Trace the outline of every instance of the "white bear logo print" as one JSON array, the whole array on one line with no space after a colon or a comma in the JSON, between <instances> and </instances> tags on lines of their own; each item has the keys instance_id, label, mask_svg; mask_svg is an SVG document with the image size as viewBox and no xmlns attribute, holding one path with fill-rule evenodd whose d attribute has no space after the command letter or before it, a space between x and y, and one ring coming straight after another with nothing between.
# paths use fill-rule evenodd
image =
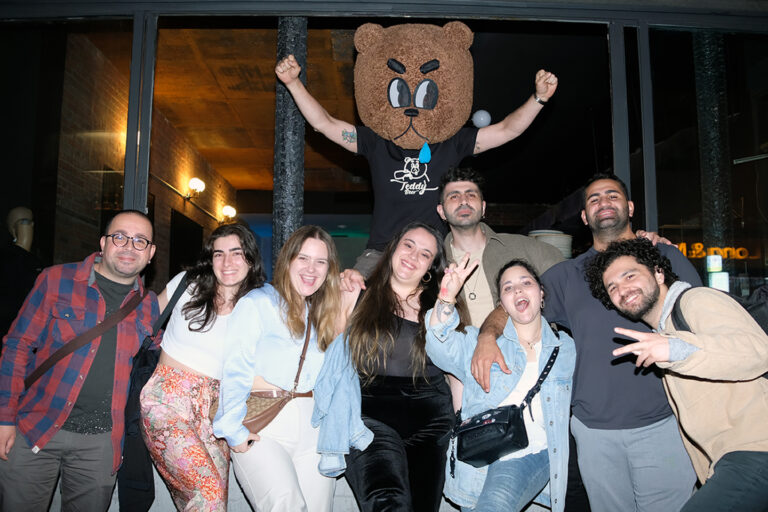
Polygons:
<instances>
[{"instance_id":1,"label":"white bear logo print","mask_svg":"<svg viewBox=\"0 0 768 512\"><path fill-rule=\"evenodd\" d=\"M428 164L423 164L423 171L418 158L405 157L403 169L395 171L390 182L400 183L400 190L405 195L422 195L427 191L433 191L439 187L428 187L429 179L427 172L428 168Z\"/></svg>"}]
</instances>

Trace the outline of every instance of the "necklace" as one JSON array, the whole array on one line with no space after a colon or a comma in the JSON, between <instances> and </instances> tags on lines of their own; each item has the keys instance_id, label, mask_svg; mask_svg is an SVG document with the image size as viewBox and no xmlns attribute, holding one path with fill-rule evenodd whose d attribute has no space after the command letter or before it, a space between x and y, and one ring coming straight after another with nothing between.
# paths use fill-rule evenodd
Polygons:
<instances>
[{"instance_id":1,"label":"necklace","mask_svg":"<svg viewBox=\"0 0 768 512\"><path fill-rule=\"evenodd\" d=\"M474 277L474 284L472 288L472 291L468 294L468 298L473 301L476 300L477 296L475 292L478 283L480 271L479 273L479 266L474 272L475 276Z\"/></svg>"},{"instance_id":2,"label":"necklace","mask_svg":"<svg viewBox=\"0 0 768 512\"><path fill-rule=\"evenodd\" d=\"M472 301L477 300L477 294L475 293L480 277L482 265L482 250L478 259L480 263L477 268L473 271L474 281L472 286L472 290L467 294L467 298ZM457 254L457 251L452 242L450 245L452 254ZM469 283L465 283L468 290Z\"/></svg>"},{"instance_id":3,"label":"necklace","mask_svg":"<svg viewBox=\"0 0 768 512\"><path fill-rule=\"evenodd\" d=\"M532 341L525 340L521 338L518 338L521 343L527 345L530 350L534 350L535 345L541 340L541 336L534 338L534 340Z\"/></svg>"}]
</instances>

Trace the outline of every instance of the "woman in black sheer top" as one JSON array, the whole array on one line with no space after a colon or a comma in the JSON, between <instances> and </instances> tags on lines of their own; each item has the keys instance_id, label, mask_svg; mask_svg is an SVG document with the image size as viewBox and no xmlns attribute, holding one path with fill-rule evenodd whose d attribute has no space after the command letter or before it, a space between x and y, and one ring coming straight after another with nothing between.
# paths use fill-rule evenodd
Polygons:
<instances>
[{"instance_id":1,"label":"woman in black sheer top","mask_svg":"<svg viewBox=\"0 0 768 512\"><path fill-rule=\"evenodd\" d=\"M387 247L349 321L348 339L350 356L357 368L361 383L363 421L374 434L374 440L364 452L353 449L347 458L346 476L362 511L438 511L443 485L448 432L452 427L454 418L449 387L441 370L434 366L426 355L423 316L436 299L445 264L442 236L433 228L421 223L410 223Z\"/></svg>"}]
</instances>

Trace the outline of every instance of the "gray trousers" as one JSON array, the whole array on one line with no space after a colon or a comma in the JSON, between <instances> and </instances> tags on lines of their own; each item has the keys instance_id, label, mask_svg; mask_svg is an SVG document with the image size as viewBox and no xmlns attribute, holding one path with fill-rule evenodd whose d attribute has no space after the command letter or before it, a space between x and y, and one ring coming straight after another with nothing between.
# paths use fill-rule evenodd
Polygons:
<instances>
[{"instance_id":1,"label":"gray trousers","mask_svg":"<svg viewBox=\"0 0 768 512\"><path fill-rule=\"evenodd\" d=\"M102 512L109 508L116 478L112 473L112 449L109 432L103 434L85 435L60 430L42 450L35 455L22 435L17 432L15 443L10 452L8 461L0 460L0 511L27 512L38 512L48 510L57 481L61 474L62 512Z\"/></svg>"},{"instance_id":2,"label":"gray trousers","mask_svg":"<svg viewBox=\"0 0 768 512\"><path fill-rule=\"evenodd\" d=\"M678 511L690 497L696 481L696 476L689 457L684 447L675 416L671 414L668 418L647 426L631 429L612 430L588 428L574 416L571 420L571 431L576 441L579 467L593 512L641 512Z\"/></svg>"}]
</instances>

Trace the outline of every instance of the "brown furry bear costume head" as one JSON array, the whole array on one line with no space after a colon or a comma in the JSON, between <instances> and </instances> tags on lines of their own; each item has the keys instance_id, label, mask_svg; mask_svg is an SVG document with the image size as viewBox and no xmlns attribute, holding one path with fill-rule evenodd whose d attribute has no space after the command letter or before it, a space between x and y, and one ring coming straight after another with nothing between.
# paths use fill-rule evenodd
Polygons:
<instances>
[{"instance_id":1,"label":"brown furry bear costume head","mask_svg":"<svg viewBox=\"0 0 768 512\"><path fill-rule=\"evenodd\" d=\"M469 50L474 34L464 23L453 21L442 27L425 24L402 24L386 28L370 23L360 26L355 33L354 41L358 54L354 70L355 97L359 115L363 123L377 134L404 149L420 149L427 143L431 144L444 141L457 133L469 118L473 99L473 61Z\"/></svg>"}]
</instances>

